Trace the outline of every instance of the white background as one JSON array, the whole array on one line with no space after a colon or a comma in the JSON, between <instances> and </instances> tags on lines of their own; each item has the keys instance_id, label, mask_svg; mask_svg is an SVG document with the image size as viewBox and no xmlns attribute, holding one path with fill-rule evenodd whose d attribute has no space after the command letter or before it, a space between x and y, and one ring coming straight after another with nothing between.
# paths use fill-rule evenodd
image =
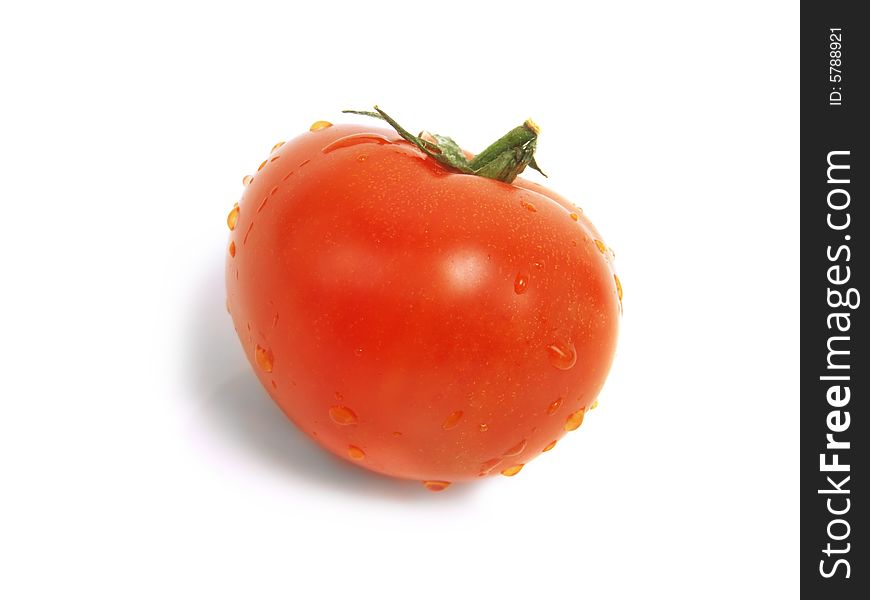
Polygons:
<instances>
[{"instance_id":1,"label":"white background","mask_svg":"<svg viewBox=\"0 0 870 600\"><path fill-rule=\"evenodd\" d=\"M798 550L798 8L795 2L731 2L726 7L698 2L296 3L284 0L227 7L215 3L4 3L0 13L0 169L2 173L2 379L0 395L0 598L734 598L796 598ZM275 142L295 136L319 118L342 122L341 108L366 108L378 102L410 127L449 134L474 151L530 115L543 126L538 156L552 187L584 208L616 251L626 306L616 362L597 409L581 428L514 478L497 478L432 494L418 485L375 476L325 455L285 421L250 374L224 309L222 278L228 210L242 192L241 176L253 171Z\"/></svg>"}]
</instances>

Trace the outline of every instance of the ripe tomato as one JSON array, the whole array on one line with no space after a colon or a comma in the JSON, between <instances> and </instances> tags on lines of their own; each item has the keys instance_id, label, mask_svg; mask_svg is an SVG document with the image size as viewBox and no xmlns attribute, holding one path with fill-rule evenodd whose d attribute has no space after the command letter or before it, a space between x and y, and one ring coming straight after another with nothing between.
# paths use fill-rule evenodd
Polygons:
<instances>
[{"instance_id":1,"label":"ripe tomato","mask_svg":"<svg viewBox=\"0 0 870 600\"><path fill-rule=\"evenodd\" d=\"M519 178L510 183L452 171L388 128L318 122L306 133L275 149L252 178L247 178L243 197L227 218L231 233L226 271L229 310L249 360L267 392L297 426L334 454L382 474L423 481L432 490L444 489L450 482L500 473L511 475L580 424L603 384L614 355L622 291L611 267L612 255L582 211L543 186Z\"/></svg>"}]
</instances>

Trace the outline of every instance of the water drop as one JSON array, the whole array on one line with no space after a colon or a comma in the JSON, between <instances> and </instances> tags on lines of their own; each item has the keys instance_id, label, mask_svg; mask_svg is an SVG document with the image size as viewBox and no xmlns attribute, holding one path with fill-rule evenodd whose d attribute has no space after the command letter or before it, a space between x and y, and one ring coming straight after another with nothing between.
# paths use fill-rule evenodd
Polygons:
<instances>
[{"instance_id":1,"label":"water drop","mask_svg":"<svg viewBox=\"0 0 870 600\"><path fill-rule=\"evenodd\" d=\"M576 213L573 212L569 214L570 218L574 221L579 221L579 215Z\"/></svg>"},{"instance_id":2,"label":"water drop","mask_svg":"<svg viewBox=\"0 0 870 600\"><path fill-rule=\"evenodd\" d=\"M501 474L507 476L511 477L517 474L521 471L525 464L518 464L509 467L501 471Z\"/></svg>"},{"instance_id":3,"label":"water drop","mask_svg":"<svg viewBox=\"0 0 870 600\"><path fill-rule=\"evenodd\" d=\"M479 426L479 430L480 432L484 432L488 431L488 424L484 423L481 423Z\"/></svg>"},{"instance_id":4,"label":"water drop","mask_svg":"<svg viewBox=\"0 0 870 600\"><path fill-rule=\"evenodd\" d=\"M398 431L393 431L395 432L392 432L393 437L395 437L397 438L402 436L402 432Z\"/></svg>"},{"instance_id":5,"label":"water drop","mask_svg":"<svg viewBox=\"0 0 870 600\"><path fill-rule=\"evenodd\" d=\"M563 338L557 338L554 343L547 347L548 354L550 363L555 367L561 370L569 370L576 364L577 358L576 350L574 344L570 341Z\"/></svg>"},{"instance_id":6,"label":"water drop","mask_svg":"<svg viewBox=\"0 0 870 600\"><path fill-rule=\"evenodd\" d=\"M360 448L351 444L348 448L348 454L352 459L357 460L361 460L365 458L365 452Z\"/></svg>"},{"instance_id":7,"label":"water drop","mask_svg":"<svg viewBox=\"0 0 870 600\"><path fill-rule=\"evenodd\" d=\"M607 248L605 244L600 240L596 239L593 240L598 249L602 254L606 254L607 250Z\"/></svg>"},{"instance_id":8,"label":"water drop","mask_svg":"<svg viewBox=\"0 0 870 600\"><path fill-rule=\"evenodd\" d=\"M560 407L563 401L562 397L558 398L549 405L547 409L547 415L553 415Z\"/></svg>"},{"instance_id":9,"label":"water drop","mask_svg":"<svg viewBox=\"0 0 870 600\"><path fill-rule=\"evenodd\" d=\"M228 248L230 256L234 257L236 253L236 249L234 241L231 241Z\"/></svg>"},{"instance_id":10,"label":"water drop","mask_svg":"<svg viewBox=\"0 0 870 600\"><path fill-rule=\"evenodd\" d=\"M367 160L368 156L369 155L363 154L361 154L357 156L356 159L358 162L363 162Z\"/></svg>"},{"instance_id":11,"label":"water drop","mask_svg":"<svg viewBox=\"0 0 870 600\"><path fill-rule=\"evenodd\" d=\"M442 429L447 430L454 429L452 428L456 427L463 415L463 411L455 411L446 418L442 424Z\"/></svg>"},{"instance_id":12,"label":"water drop","mask_svg":"<svg viewBox=\"0 0 870 600\"><path fill-rule=\"evenodd\" d=\"M530 212L537 212L537 210L535 206L529 202L525 201L526 200L521 200L520 203L521 206Z\"/></svg>"},{"instance_id":13,"label":"water drop","mask_svg":"<svg viewBox=\"0 0 870 600\"><path fill-rule=\"evenodd\" d=\"M235 203L232 209L229 213L227 217L227 225L231 231L235 229L239 215L240 211L239 204Z\"/></svg>"},{"instance_id":14,"label":"water drop","mask_svg":"<svg viewBox=\"0 0 870 600\"><path fill-rule=\"evenodd\" d=\"M277 150L284 145L285 141L279 141L271 148L270 153L274 153Z\"/></svg>"},{"instance_id":15,"label":"water drop","mask_svg":"<svg viewBox=\"0 0 870 600\"><path fill-rule=\"evenodd\" d=\"M255 359L257 364L264 372L271 373L273 369L273 354L270 350L257 344L255 348Z\"/></svg>"},{"instance_id":16,"label":"water drop","mask_svg":"<svg viewBox=\"0 0 870 600\"><path fill-rule=\"evenodd\" d=\"M277 390L278 386L278 385L275 379L271 380L271 384L273 388Z\"/></svg>"},{"instance_id":17,"label":"water drop","mask_svg":"<svg viewBox=\"0 0 870 600\"><path fill-rule=\"evenodd\" d=\"M543 269L545 266L545 261L541 259L540 259L533 262L533 266L537 269Z\"/></svg>"},{"instance_id":18,"label":"water drop","mask_svg":"<svg viewBox=\"0 0 870 600\"><path fill-rule=\"evenodd\" d=\"M336 424L344 426L357 424L358 420L357 415L349 408L345 406L340 406L336 405L331 407L329 410L329 416Z\"/></svg>"},{"instance_id":19,"label":"water drop","mask_svg":"<svg viewBox=\"0 0 870 600\"><path fill-rule=\"evenodd\" d=\"M593 410L597 408L599 404L598 398L597 400L596 398L591 405L590 405L588 410Z\"/></svg>"},{"instance_id":20,"label":"water drop","mask_svg":"<svg viewBox=\"0 0 870 600\"><path fill-rule=\"evenodd\" d=\"M253 179L253 175L245 175L243 178L242 182L244 186L248 186L252 183Z\"/></svg>"},{"instance_id":21,"label":"water drop","mask_svg":"<svg viewBox=\"0 0 870 600\"><path fill-rule=\"evenodd\" d=\"M524 439L506 451L504 452L503 456L508 457L512 456L516 456L522 453L525 449L528 441Z\"/></svg>"},{"instance_id":22,"label":"water drop","mask_svg":"<svg viewBox=\"0 0 870 600\"><path fill-rule=\"evenodd\" d=\"M369 143L382 144L390 144L393 142L383 135L372 133L356 133L340 138L330 143L322 149L322 153L329 153L338 149L351 147L356 145Z\"/></svg>"},{"instance_id":23,"label":"water drop","mask_svg":"<svg viewBox=\"0 0 870 600\"><path fill-rule=\"evenodd\" d=\"M358 357L361 357L363 354L363 348L356 348L354 351L354 355Z\"/></svg>"},{"instance_id":24,"label":"water drop","mask_svg":"<svg viewBox=\"0 0 870 600\"><path fill-rule=\"evenodd\" d=\"M429 481L424 481L422 482L424 486L427 489L433 492L439 492L445 490L452 483L445 481L437 481L431 480Z\"/></svg>"},{"instance_id":25,"label":"water drop","mask_svg":"<svg viewBox=\"0 0 870 600\"><path fill-rule=\"evenodd\" d=\"M265 165L267 164L268 160L264 160L259 166L257 170L258 172L262 170Z\"/></svg>"},{"instance_id":26,"label":"water drop","mask_svg":"<svg viewBox=\"0 0 870 600\"><path fill-rule=\"evenodd\" d=\"M323 120L318 120L311 125L309 129L311 132L317 131L331 127L333 123Z\"/></svg>"},{"instance_id":27,"label":"water drop","mask_svg":"<svg viewBox=\"0 0 870 600\"><path fill-rule=\"evenodd\" d=\"M243 240L243 245L245 245L250 234L254 224L253 220L249 225L245 233Z\"/></svg>"},{"instance_id":28,"label":"water drop","mask_svg":"<svg viewBox=\"0 0 870 600\"><path fill-rule=\"evenodd\" d=\"M620 280L617 275L614 274L614 279L620 303L622 302L623 298L623 291L622 286Z\"/></svg>"},{"instance_id":29,"label":"water drop","mask_svg":"<svg viewBox=\"0 0 870 600\"><path fill-rule=\"evenodd\" d=\"M583 421L585 412L583 409L581 409L569 415L563 428L567 431L571 431L575 430L580 427Z\"/></svg>"},{"instance_id":30,"label":"water drop","mask_svg":"<svg viewBox=\"0 0 870 600\"><path fill-rule=\"evenodd\" d=\"M485 462L481 465L479 475L482 476L487 474L499 464L501 463L502 459L501 457L491 459Z\"/></svg>"},{"instance_id":31,"label":"water drop","mask_svg":"<svg viewBox=\"0 0 870 600\"><path fill-rule=\"evenodd\" d=\"M557 441L554 440L545 447L542 451L543 452L547 452L553 449L556 445Z\"/></svg>"},{"instance_id":32,"label":"water drop","mask_svg":"<svg viewBox=\"0 0 870 600\"><path fill-rule=\"evenodd\" d=\"M528 274L524 272L520 272L516 277L514 284L514 290L516 294L523 294L526 290L528 286L530 278Z\"/></svg>"},{"instance_id":33,"label":"water drop","mask_svg":"<svg viewBox=\"0 0 870 600\"><path fill-rule=\"evenodd\" d=\"M256 212L259 213L262 211L266 204L269 198L269 196L265 196L258 206Z\"/></svg>"}]
</instances>

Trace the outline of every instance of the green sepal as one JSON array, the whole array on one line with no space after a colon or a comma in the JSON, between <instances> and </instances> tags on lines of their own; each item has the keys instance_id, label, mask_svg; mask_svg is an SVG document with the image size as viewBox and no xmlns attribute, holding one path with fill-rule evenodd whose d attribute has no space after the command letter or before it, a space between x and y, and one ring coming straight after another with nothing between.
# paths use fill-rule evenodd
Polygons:
<instances>
[{"instance_id":1,"label":"green sepal","mask_svg":"<svg viewBox=\"0 0 870 600\"><path fill-rule=\"evenodd\" d=\"M401 137L413 144L430 157L447 167L460 173L471 174L510 183L528 166L546 176L536 163L534 156L538 134L538 127L530 120L510 131L469 161L459 145L450 137L429 133L422 133L418 136L411 134L377 106L371 111L346 110L341 112L363 115L382 119L392 126Z\"/></svg>"}]
</instances>

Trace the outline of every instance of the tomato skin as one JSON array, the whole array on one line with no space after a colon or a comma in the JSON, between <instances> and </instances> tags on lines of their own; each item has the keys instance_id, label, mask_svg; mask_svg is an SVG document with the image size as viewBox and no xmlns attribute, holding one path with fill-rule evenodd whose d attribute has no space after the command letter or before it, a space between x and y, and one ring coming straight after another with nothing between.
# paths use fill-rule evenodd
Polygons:
<instances>
[{"instance_id":1,"label":"tomato skin","mask_svg":"<svg viewBox=\"0 0 870 600\"><path fill-rule=\"evenodd\" d=\"M276 149L245 190L231 238L235 253L226 260L228 306L248 358L265 388L290 419L325 448L361 466L400 478L447 481L474 479L527 462L564 434L568 416L591 405L603 385L615 350L620 305L609 256L594 241L601 238L586 218L559 196L539 185L518 179L512 184L448 171L390 130L376 127L338 125L306 133Z\"/></svg>"}]
</instances>

